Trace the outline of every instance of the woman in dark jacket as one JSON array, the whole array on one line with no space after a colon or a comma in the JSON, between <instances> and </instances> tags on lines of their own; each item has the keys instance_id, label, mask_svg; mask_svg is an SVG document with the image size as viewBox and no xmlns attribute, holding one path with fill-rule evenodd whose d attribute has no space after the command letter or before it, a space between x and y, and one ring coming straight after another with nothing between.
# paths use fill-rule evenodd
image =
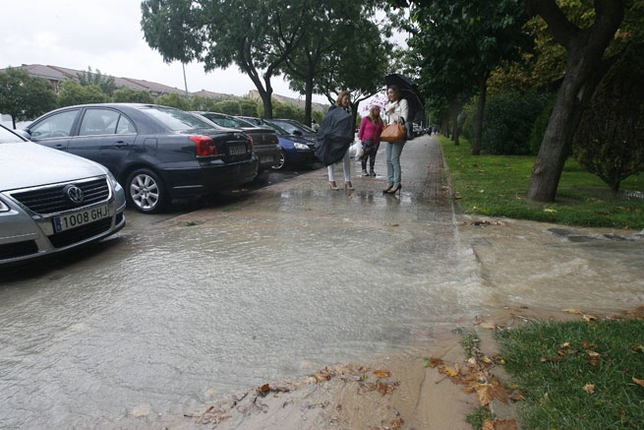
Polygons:
<instances>
[{"instance_id":1,"label":"woman in dark jacket","mask_svg":"<svg viewBox=\"0 0 644 430\"><path fill-rule=\"evenodd\" d=\"M334 106L331 106L324 118L317 134L316 155L327 167L330 189L338 190L334 172L334 164L342 159L345 183L345 189L350 190L354 189L351 182L350 161L350 155L348 150L354 138L354 128L352 122L353 118L349 111L350 99L350 93L347 91L341 91Z\"/></svg>"}]
</instances>

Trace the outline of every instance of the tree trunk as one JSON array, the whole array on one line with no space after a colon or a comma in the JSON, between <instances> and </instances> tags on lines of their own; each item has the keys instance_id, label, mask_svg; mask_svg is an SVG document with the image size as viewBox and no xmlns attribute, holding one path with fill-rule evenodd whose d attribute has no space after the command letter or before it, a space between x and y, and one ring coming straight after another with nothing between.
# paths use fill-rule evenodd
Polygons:
<instances>
[{"instance_id":1,"label":"tree trunk","mask_svg":"<svg viewBox=\"0 0 644 430\"><path fill-rule=\"evenodd\" d=\"M452 100L450 103L450 110L452 126L453 127L452 136L455 146L460 146L459 135L460 135L459 128L458 116L460 111L460 105L457 100Z\"/></svg>"},{"instance_id":2,"label":"tree trunk","mask_svg":"<svg viewBox=\"0 0 644 430\"><path fill-rule=\"evenodd\" d=\"M624 13L624 0L595 0L596 19L594 25L586 29L579 29L569 22L553 0L534 0L526 2L528 12L540 15L547 23L557 41L565 47L568 53L566 72L533 169L527 199L538 202L551 202L555 200L557 188L566 159L569 154L574 134L579 124L584 108L589 102L602 76L607 69L602 63L602 56L623 19Z\"/></svg>"},{"instance_id":3,"label":"tree trunk","mask_svg":"<svg viewBox=\"0 0 644 430\"><path fill-rule=\"evenodd\" d=\"M475 136L474 141L472 147L472 155L480 155L480 151L482 142L483 120L486 101L487 89L487 77L481 80L479 91L479 95L476 118L475 121Z\"/></svg>"}]
</instances>

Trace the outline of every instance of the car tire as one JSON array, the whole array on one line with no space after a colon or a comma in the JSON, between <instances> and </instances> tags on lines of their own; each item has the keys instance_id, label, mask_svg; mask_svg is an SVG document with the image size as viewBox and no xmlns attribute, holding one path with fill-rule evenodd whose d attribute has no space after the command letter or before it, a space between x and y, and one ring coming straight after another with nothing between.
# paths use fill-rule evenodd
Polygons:
<instances>
[{"instance_id":1,"label":"car tire","mask_svg":"<svg viewBox=\"0 0 644 430\"><path fill-rule=\"evenodd\" d=\"M287 158L285 152L282 150L280 150L279 161L277 165L272 166L270 167L274 170L282 170L287 164Z\"/></svg>"},{"instance_id":2,"label":"car tire","mask_svg":"<svg viewBox=\"0 0 644 430\"><path fill-rule=\"evenodd\" d=\"M166 206L168 197L163 182L157 174L148 169L139 169L132 172L128 177L126 181L126 189L128 201L136 210L142 213L160 213Z\"/></svg>"}]
</instances>

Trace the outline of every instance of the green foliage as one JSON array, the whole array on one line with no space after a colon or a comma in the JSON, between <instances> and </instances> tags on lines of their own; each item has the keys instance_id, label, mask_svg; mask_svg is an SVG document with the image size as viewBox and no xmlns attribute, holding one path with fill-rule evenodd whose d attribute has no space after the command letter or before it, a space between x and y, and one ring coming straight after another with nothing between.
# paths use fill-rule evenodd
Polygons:
<instances>
[{"instance_id":1,"label":"green foliage","mask_svg":"<svg viewBox=\"0 0 644 430\"><path fill-rule=\"evenodd\" d=\"M463 139L458 147L450 140L441 135L440 139L450 172L458 209L466 213L487 216L504 217L591 227L606 227L644 229L644 199L621 194L617 196L612 195L603 182L595 176L587 172L573 159L568 160L563 170L558 190L558 198L555 203L539 204L529 201L526 197L532 169L535 161L535 156L472 155L469 143ZM634 175L623 182L622 189L638 191L644 189L644 179Z\"/></svg>"},{"instance_id":2,"label":"green foliage","mask_svg":"<svg viewBox=\"0 0 644 430\"><path fill-rule=\"evenodd\" d=\"M300 118L298 110L295 106L288 104L284 103L274 102L274 117L277 118L295 119L300 121L304 118Z\"/></svg>"},{"instance_id":3,"label":"green foliage","mask_svg":"<svg viewBox=\"0 0 644 430\"><path fill-rule=\"evenodd\" d=\"M590 323L585 321L531 321L527 325L496 333L501 347L501 355L506 363L505 368L521 391L526 400L519 405L520 420L523 428L548 430L553 429L598 429L639 428L644 420L644 389L632 379L644 376L644 352L641 333L644 329L644 320L604 320Z\"/></svg>"},{"instance_id":4,"label":"green foliage","mask_svg":"<svg viewBox=\"0 0 644 430\"><path fill-rule=\"evenodd\" d=\"M102 103L109 102L110 100L109 96L103 92L99 86L94 84L86 86L84 86L72 79L66 79L62 84L62 88L58 97L58 106L67 106L79 104L96 103Z\"/></svg>"},{"instance_id":5,"label":"green foliage","mask_svg":"<svg viewBox=\"0 0 644 430\"><path fill-rule=\"evenodd\" d=\"M33 119L55 107L55 94L47 87L47 81L41 78L31 77L26 70L15 68L8 68L4 73L0 73L0 112L11 115L14 127L17 121L28 120Z\"/></svg>"},{"instance_id":6,"label":"green foliage","mask_svg":"<svg viewBox=\"0 0 644 430\"><path fill-rule=\"evenodd\" d=\"M484 421L488 419L493 420L497 417L490 410L488 406L479 406L470 414L466 415L466 421L476 430L482 430Z\"/></svg>"},{"instance_id":7,"label":"green foliage","mask_svg":"<svg viewBox=\"0 0 644 430\"><path fill-rule=\"evenodd\" d=\"M243 116L257 117L259 114L259 106L257 102L253 100L249 99L243 99L239 101L240 113Z\"/></svg>"},{"instance_id":8,"label":"green foliage","mask_svg":"<svg viewBox=\"0 0 644 430\"><path fill-rule=\"evenodd\" d=\"M514 91L503 91L490 96L488 100L484 121L484 128L481 149L489 154L520 155L530 154L530 138L535 120L541 113L549 100L549 96L538 94L533 91L525 93L521 93Z\"/></svg>"},{"instance_id":9,"label":"green foliage","mask_svg":"<svg viewBox=\"0 0 644 430\"><path fill-rule=\"evenodd\" d=\"M609 186L612 191L618 192L621 181L644 170L644 55L644 45L638 45L630 48L603 79L593 97L591 107L585 111L579 128L574 138L573 155L589 172L596 175Z\"/></svg>"},{"instance_id":10,"label":"green foliage","mask_svg":"<svg viewBox=\"0 0 644 430\"><path fill-rule=\"evenodd\" d=\"M106 76L101 74L100 70L92 71L91 67L88 67L88 72L82 72L77 74L77 79L80 85L84 86L88 86L95 85L99 87L104 94L111 96L115 89L115 78L112 76Z\"/></svg>"},{"instance_id":11,"label":"green foliage","mask_svg":"<svg viewBox=\"0 0 644 430\"><path fill-rule=\"evenodd\" d=\"M537 155L545 134L549 119L552 114L553 109L556 102L556 96L551 94L550 100L546 102L541 113L536 119L531 132L529 141L530 153Z\"/></svg>"},{"instance_id":12,"label":"green foliage","mask_svg":"<svg viewBox=\"0 0 644 430\"><path fill-rule=\"evenodd\" d=\"M190 109L198 111L216 111L215 107L216 103L214 99L210 97L202 96L197 95L190 98Z\"/></svg>"},{"instance_id":13,"label":"green foliage","mask_svg":"<svg viewBox=\"0 0 644 430\"><path fill-rule=\"evenodd\" d=\"M149 92L145 90L135 90L128 88L123 87L114 91L112 95L112 102L135 103L153 103L153 99Z\"/></svg>"},{"instance_id":14,"label":"green foliage","mask_svg":"<svg viewBox=\"0 0 644 430\"><path fill-rule=\"evenodd\" d=\"M236 100L224 100L215 103L212 111L218 112L230 115L241 115L240 103Z\"/></svg>"},{"instance_id":15,"label":"green foliage","mask_svg":"<svg viewBox=\"0 0 644 430\"><path fill-rule=\"evenodd\" d=\"M156 104L173 107L186 111L190 110L190 104L184 95L177 93L170 93L159 96L155 101Z\"/></svg>"}]
</instances>

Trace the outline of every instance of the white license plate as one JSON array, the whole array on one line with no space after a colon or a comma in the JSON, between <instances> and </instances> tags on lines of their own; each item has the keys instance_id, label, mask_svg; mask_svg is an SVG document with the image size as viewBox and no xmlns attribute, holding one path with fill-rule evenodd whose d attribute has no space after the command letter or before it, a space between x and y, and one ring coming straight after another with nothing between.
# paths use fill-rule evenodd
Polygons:
<instances>
[{"instance_id":1,"label":"white license plate","mask_svg":"<svg viewBox=\"0 0 644 430\"><path fill-rule=\"evenodd\" d=\"M234 145L229 147L229 154L232 155L241 155L246 154L246 149L245 145Z\"/></svg>"},{"instance_id":2,"label":"white license plate","mask_svg":"<svg viewBox=\"0 0 644 430\"><path fill-rule=\"evenodd\" d=\"M53 218L53 222L55 231L57 233L91 223L107 217L109 216L108 204L98 207Z\"/></svg>"}]
</instances>

